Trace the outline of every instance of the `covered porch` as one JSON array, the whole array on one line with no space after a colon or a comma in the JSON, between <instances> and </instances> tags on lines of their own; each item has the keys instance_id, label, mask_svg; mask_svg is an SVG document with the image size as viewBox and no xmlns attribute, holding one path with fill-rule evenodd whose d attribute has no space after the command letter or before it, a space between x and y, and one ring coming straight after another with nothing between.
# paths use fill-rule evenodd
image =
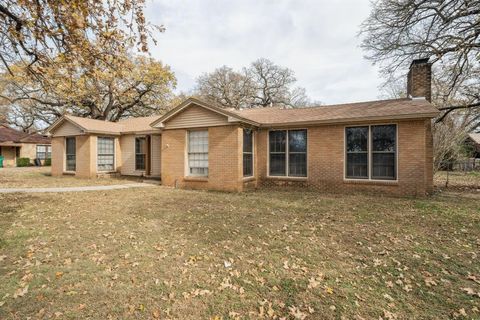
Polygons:
<instances>
[{"instance_id":1,"label":"covered porch","mask_svg":"<svg viewBox=\"0 0 480 320\"><path fill-rule=\"evenodd\" d=\"M3 166L6 167L12 167L16 166L16 161L20 156L20 150L22 145L18 143L8 142L0 142L0 156L4 157L3 162Z\"/></svg>"}]
</instances>

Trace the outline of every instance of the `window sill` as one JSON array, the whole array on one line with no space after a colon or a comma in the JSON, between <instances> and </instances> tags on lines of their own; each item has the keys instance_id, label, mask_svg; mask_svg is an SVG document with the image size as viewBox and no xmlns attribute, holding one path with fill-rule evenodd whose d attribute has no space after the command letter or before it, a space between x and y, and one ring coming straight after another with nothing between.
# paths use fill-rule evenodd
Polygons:
<instances>
[{"instance_id":1,"label":"window sill","mask_svg":"<svg viewBox=\"0 0 480 320\"><path fill-rule=\"evenodd\" d=\"M200 177L190 176L185 176L184 179L184 181L199 182L208 182L208 177L204 177L198 176Z\"/></svg>"},{"instance_id":2,"label":"window sill","mask_svg":"<svg viewBox=\"0 0 480 320\"><path fill-rule=\"evenodd\" d=\"M242 181L245 182L253 181L257 179L253 176L249 176L247 177L243 177Z\"/></svg>"},{"instance_id":3,"label":"window sill","mask_svg":"<svg viewBox=\"0 0 480 320\"><path fill-rule=\"evenodd\" d=\"M379 180L359 179L344 179L344 183L349 184L356 184L375 185L383 185L398 186L398 180Z\"/></svg>"},{"instance_id":4,"label":"window sill","mask_svg":"<svg viewBox=\"0 0 480 320\"><path fill-rule=\"evenodd\" d=\"M301 177L283 176L268 176L265 178L273 180L283 180L300 181L307 181L308 179L308 177Z\"/></svg>"},{"instance_id":5,"label":"window sill","mask_svg":"<svg viewBox=\"0 0 480 320\"><path fill-rule=\"evenodd\" d=\"M63 175L74 175L77 173L74 171L65 171L64 170Z\"/></svg>"}]
</instances>

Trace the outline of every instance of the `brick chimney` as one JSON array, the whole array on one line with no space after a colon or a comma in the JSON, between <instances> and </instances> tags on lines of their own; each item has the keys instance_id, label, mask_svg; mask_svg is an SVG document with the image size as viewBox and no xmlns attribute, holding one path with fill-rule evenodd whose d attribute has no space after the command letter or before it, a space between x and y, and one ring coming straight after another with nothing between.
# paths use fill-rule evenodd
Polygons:
<instances>
[{"instance_id":1,"label":"brick chimney","mask_svg":"<svg viewBox=\"0 0 480 320\"><path fill-rule=\"evenodd\" d=\"M417 59L412 61L408 74L407 79L407 94L409 98L418 98L422 97L431 103L431 63L428 62L428 57L423 59Z\"/></svg>"}]
</instances>

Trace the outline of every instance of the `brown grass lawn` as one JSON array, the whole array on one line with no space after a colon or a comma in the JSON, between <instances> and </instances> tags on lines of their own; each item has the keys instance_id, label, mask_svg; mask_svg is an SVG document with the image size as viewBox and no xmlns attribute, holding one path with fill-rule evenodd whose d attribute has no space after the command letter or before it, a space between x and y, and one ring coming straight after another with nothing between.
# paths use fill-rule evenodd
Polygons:
<instances>
[{"instance_id":1,"label":"brown grass lawn","mask_svg":"<svg viewBox=\"0 0 480 320\"><path fill-rule=\"evenodd\" d=\"M123 184L133 182L137 182L133 179L117 178L82 179L72 176L52 177L50 173L51 171L50 167L19 167L17 168L0 168L0 188L19 188L42 187L68 187L79 186L102 185Z\"/></svg>"},{"instance_id":2,"label":"brown grass lawn","mask_svg":"<svg viewBox=\"0 0 480 320\"><path fill-rule=\"evenodd\" d=\"M249 192L240 194L178 190L161 187L136 189L60 194L0 195L0 319L52 318L137 319L282 319L413 319L480 318L480 192L473 190L460 193L441 192L429 198L420 199L357 195L336 195L294 190Z\"/></svg>"}]
</instances>

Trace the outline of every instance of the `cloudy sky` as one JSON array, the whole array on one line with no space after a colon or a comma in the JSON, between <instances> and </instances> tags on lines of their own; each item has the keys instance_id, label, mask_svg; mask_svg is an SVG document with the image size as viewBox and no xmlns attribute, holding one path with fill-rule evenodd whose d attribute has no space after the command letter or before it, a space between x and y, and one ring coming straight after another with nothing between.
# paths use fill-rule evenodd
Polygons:
<instances>
[{"instance_id":1,"label":"cloudy sky","mask_svg":"<svg viewBox=\"0 0 480 320\"><path fill-rule=\"evenodd\" d=\"M379 98L379 86L381 82L376 68L363 58L364 53L359 47L360 40L357 36L360 23L367 17L370 10L369 0L218 0L147 0L147 17L152 23L166 26L166 32L157 36L158 45L152 48L153 56L171 66L178 79L178 91L188 92L194 87L196 78L203 73L211 71L225 64L237 70L260 57L265 57L280 65L293 69L298 80L298 85L306 88L308 95L313 99L327 104L370 100Z\"/></svg>"}]
</instances>

